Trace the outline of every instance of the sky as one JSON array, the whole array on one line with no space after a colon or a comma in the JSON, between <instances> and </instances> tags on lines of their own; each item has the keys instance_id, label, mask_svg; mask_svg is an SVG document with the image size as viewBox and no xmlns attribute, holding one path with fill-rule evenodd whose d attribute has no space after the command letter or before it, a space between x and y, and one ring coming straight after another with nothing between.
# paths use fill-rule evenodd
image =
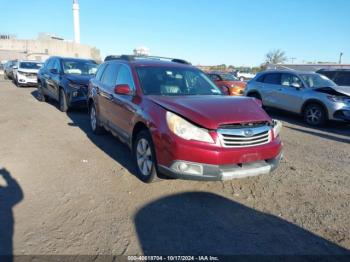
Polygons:
<instances>
[{"instance_id":1,"label":"sky","mask_svg":"<svg viewBox=\"0 0 350 262\"><path fill-rule=\"evenodd\" d=\"M344 0L154 0L79 0L80 8L81 42L99 48L103 57L110 54L131 54L134 47L147 46L153 55L182 58L196 64L206 65L223 64L239 66L257 66L264 62L265 55L269 50L280 49L285 51L288 58L295 58L294 63L325 61L330 62L338 62L340 52L344 52L343 63L350 63L350 0ZM50 32L69 40L74 38L73 31L72 0L18 0L14 1L0 0L0 33L15 34L19 39L36 38L39 32Z\"/></svg>"}]
</instances>

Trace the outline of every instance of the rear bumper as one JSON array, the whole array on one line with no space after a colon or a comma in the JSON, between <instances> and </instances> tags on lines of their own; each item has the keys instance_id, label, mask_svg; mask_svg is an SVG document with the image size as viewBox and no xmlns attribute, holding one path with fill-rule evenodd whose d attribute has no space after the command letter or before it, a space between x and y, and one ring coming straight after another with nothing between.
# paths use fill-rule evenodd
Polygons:
<instances>
[{"instance_id":1,"label":"rear bumper","mask_svg":"<svg viewBox=\"0 0 350 262\"><path fill-rule=\"evenodd\" d=\"M173 164L169 167L161 165L158 166L159 171L163 174L172 177L182 179L190 180L213 181L219 181L236 179L249 177L262 175L271 173L273 171L278 167L280 162L283 158L283 151L281 151L277 157L271 159L237 165L214 165L204 164L178 160L173 162ZM178 167L182 164L189 166L193 166L195 170L200 171L196 174L192 174L185 172L181 172Z\"/></svg>"}]
</instances>

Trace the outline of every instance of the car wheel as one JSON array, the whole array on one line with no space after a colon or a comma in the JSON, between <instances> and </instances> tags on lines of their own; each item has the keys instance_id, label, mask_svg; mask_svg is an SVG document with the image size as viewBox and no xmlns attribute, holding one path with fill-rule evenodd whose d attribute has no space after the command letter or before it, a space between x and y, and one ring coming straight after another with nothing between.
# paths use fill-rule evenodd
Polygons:
<instances>
[{"instance_id":1,"label":"car wheel","mask_svg":"<svg viewBox=\"0 0 350 262\"><path fill-rule=\"evenodd\" d=\"M252 97L262 101L262 99L259 93L253 92L255 93L252 93L248 94L248 97Z\"/></svg>"},{"instance_id":2,"label":"car wheel","mask_svg":"<svg viewBox=\"0 0 350 262\"><path fill-rule=\"evenodd\" d=\"M241 82L245 81L244 77L240 77L240 79L239 77L240 81L243 81Z\"/></svg>"},{"instance_id":3,"label":"car wheel","mask_svg":"<svg viewBox=\"0 0 350 262\"><path fill-rule=\"evenodd\" d=\"M67 112L68 108L67 99L66 95L63 89L60 89L59 94L59 108L61 112Z\"/></svg>"},{"instance_id":4,"label":"car wheel","mask_svg":"<svg viewBox=\"0 0 350 262\"><path fill-rule=\"evenodd\" d=\"M321 105L313 103L306 106L304 110L304 119L306 123L312 126L323 126L326 121L326 112L324 108Z\"/></svg>"},{"instance_id":5,"label":"car wheel","mask_svg":"<svg viewBox=\"0 0 350 262\"><path fill-rule=\"evenodd\" d=\"M43 88L41 83L39 82L37 87L38 91L38 100L42 102L45 102L46 100L46 96L44 94Z\"/></svg>"},{"instance_id":6,"label":"car wheel","mask_svg":"<svg viewBox=\"0 0 350 262\"><path fill-rule=\"evenodd\" d=\"M94 104L92 104L89 109L90 119L90 125L93 132L95 134L99 135L103 133L104 131L103 127L99 125L98 115L95 107Z\"/></svg>"},{"instance_id":7,"label":"car wheel","mask_svg":"<svg viewBox=\"0 0 350 262\"><path fill-rule=\"evenodd\" d=\"M133 147L133 151L135 163L137 170L137 175L139 179L146 183L150 183L155 181L158 177L157 172L157 164L154 147L151 136L147 130L143 130L137 134Z\"/></svg>"}]
</instances>

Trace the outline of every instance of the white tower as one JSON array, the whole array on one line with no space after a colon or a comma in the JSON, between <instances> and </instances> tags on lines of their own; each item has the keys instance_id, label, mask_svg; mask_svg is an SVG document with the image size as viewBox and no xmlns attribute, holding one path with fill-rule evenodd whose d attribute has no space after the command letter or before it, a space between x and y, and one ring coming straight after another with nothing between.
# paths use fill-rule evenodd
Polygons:
<instances>
[{"instance_id":1,"label":"white tower","mask_svg":"<svg viewBox=\"0 0 350 262\"><path fill-rule=\"evenodd\" d=\"M73 0L73 12L74 30L74 42L76 43L80 43L80 27L79 8L78 0Z\"/></svg>"}]
</instances>

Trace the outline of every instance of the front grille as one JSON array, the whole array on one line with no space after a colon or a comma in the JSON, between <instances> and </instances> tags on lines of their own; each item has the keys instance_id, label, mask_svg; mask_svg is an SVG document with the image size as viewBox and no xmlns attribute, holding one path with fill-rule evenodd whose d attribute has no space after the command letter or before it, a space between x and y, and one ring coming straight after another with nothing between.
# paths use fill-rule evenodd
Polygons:
<instances>
[{"instance_id":1,"label":"front grille","mask_svg":"<svg viewBox=\"0 0 350 262\"><path fill-rule=\"evenodd\" d=\"M222 147L232 148L245 147L249 147L267 144L271 141L271 127L267 125L264 126L256 127L237 128L231 129L218 129L218 134Z\"/></svg>"},{"instance_id":2,"label":"front grille","mask_svg":"<svg viewBox=\"0 0 350 262\"><path fill-rule=\"evenodd\" d=\"M228 124L222 125L219 126L219 129L236 129L249 128L253 128L267 126L271 125L268 123L270 122L263 121L261 122L243 123Z\"/></svg>"}]
</instances>

